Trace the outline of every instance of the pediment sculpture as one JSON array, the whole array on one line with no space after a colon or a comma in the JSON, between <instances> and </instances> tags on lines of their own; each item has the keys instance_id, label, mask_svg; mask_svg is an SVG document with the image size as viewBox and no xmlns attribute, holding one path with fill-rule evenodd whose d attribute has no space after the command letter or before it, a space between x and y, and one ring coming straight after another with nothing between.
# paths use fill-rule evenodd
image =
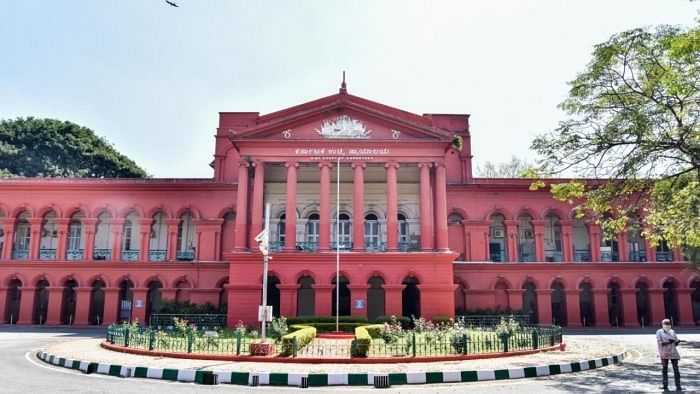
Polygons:
<instances>
[{"instance_id":1,"label":"pediment sculpture","mask_svg":"<svg viewBox=\"0 0 700 394\"><path fill-rule=\"evenodd\" d=\"M322 124L320 129L314 129L318 134L325 138L334 139L369 139L370 137L371 130L367 130L365 126L362 122L347 115L342 115L332 120L325 120Z\"/></svg>"}]
</instances>

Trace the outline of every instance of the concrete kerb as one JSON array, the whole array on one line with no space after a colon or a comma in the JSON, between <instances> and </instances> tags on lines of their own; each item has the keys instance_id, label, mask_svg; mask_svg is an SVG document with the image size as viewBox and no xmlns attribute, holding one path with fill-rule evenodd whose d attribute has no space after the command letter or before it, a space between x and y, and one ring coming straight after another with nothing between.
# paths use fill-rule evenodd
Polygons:
<instances>
[{"instance_id":1,"label":"concrete kerb","mask_svg":"<svg viewBox=\"0 0 700 394\"><path fill-rule=\"evenodd\" d=\"M374 376L387 376L390 385L468 382L525 378L571 373L604 367L622 362L628 355L627 350L613 356L577 362L495 370L450 371L427 372L383 373L295 373L209 371L189 369L173 369L104 364L70 359L39 350L37 358L55 366L78 370L87 373L95 373L119 377L130 377L160 379L205 384L212 382L211 375L217 375L217 383L241 385L251 385L256 375L259 385L284 386L301 386L302 378L306 378L309 387L345 385L356 386L374 385Z\"/></svg>"}]
</instances>

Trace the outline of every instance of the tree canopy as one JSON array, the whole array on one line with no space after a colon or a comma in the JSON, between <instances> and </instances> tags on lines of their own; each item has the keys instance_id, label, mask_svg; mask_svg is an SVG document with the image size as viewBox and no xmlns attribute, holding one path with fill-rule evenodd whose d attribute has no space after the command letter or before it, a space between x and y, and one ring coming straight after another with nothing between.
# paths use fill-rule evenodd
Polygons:
<instances>
[{"instance_id":1,"label":"tree canopy","mask_svg":"<svg viewBox=\"0 0 700 394\"><path fill-rule=\"evenodd\" d=\"M664 25L653 28L640 28L619 33L594 48L592 61L570 84L569 96L560 106L568 116L556 129L535 139L531 147L543 157L541 169L545 174L573 173L582 178L597 178L599 182L586 182L579 180L551 186L554 197L577 204L578 215L592 217L602 226L607 237L634 226L642 226L645 237L655 245L665 240L672 248L681 247L685 255L697 264L700 247L700 26L682 27ZM545 182L539 181L534 187L542 186Z\"/></svg>"},{"instance_id":2,"label":"tree canopy","mask_svg":"<svg viewBox=\"0 0 700 394\"><path fill-rule=\"evenodd\" d=\"M530 177L530 173L536 166L525 159L518 158L514 154L509 161L496 163L494 162L488 161L482 166L477 166L476 172L478 177L495 178L525 178Z\"/></svg>"},{"instance_id":3,"label":"tree canopy","mask_svg":"<svg viewBox=\"0 0 700 394\"><path fill-rule=\"evenodd\" d=\"M30 117L0 121L0 176L53 177L129 178L142 178L150 176L132 160L118 152L112 145L103 138L96 135L92 130L67 121L61 121L53 119L38 119Z\"/></svg>"}]
</instances>

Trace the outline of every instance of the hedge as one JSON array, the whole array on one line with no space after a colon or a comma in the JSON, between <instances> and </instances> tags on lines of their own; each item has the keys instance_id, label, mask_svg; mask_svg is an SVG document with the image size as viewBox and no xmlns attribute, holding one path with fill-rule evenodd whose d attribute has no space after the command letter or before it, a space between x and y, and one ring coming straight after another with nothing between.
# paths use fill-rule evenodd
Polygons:
<instances>
[{"instance_id":1,"label":"hedge","mask_svg":"<svg viewBox=\"0 0 700 394\"><path fill-rule=\"evenodd\" d=\"M438 315L439 316L435 316L432 320L433 323L438 324L442 324L451 325L453 324L453 320L450 316Z\"/></svg>"},{"instance_id":2,"label":"hedge","mask_svg":"<svg viewBox=\"0 0 700 394\"><path fill-rule=\"evenodd\" d=\"M287 323L291 325L294 324L319 323L336 323L336 316L297 316L295 317L287 317ZM339 316L338 320L341 323L363 323L367 325L368 321L366 317L358 316Z\"/></svg>"},{"instance_id":3,"label":"hedge","mask_svg":"<svg viewBox=\"0 0 700 394\"><path fill-rule=\"evenodd\" d=\"M365 328L368 333L371 337L373 339L380 337L384 328L384 324L375 324L371 325L367 325L362 328Z\"/></svg>"},{"instance_id":4,"label":"hedge","mask_svg":"<svg viewBox=\"0 0 700 394\"><path fill-rule=\"evenodd\" d=\"M351 348L352 352L351 353L352 357L366 357L370 347L372 341L372 337L369 333L366 326L360 326L355 329L355 338L352 342Z\"/></svg>"},{"instance_id":5,"label":"hedge","mask_svg":"<svg viewBox=\"0 0 700 394\"><path fill-rule=\"evenodd\" d=\"M315 338L316 334L316 328L311 326L301 325L291 325L290 328L294 330L290 333L284 335L281 339L282 348L285 355L288 355L292 353L293 345L293 341L295 337L297 340L297 350L307 345Z\"/></svg>"}]
</instances>

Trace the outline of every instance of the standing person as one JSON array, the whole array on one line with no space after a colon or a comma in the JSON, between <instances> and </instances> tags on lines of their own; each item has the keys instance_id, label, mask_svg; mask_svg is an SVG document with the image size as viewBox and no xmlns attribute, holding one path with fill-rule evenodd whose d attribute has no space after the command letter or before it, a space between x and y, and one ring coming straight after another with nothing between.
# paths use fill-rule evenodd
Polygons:
<instances>
[{"instance_id":1,"label":"standing person","mask_svg":"<svg viewBox=\"0 0 700 394\"><path fill-rule=\"evenodd\" d=\"M681 391L680 376L678 365L680 356L676 348L676 345L681 342L677 337L675 332L671 327L671 323L669 319L664 319L662 322L662 328L656 331L656 336L658 349L662 364L662 376L663 390L668 391L668 364L670 359L673 368L676 391Z\"/></svg>"}]
</instances>

